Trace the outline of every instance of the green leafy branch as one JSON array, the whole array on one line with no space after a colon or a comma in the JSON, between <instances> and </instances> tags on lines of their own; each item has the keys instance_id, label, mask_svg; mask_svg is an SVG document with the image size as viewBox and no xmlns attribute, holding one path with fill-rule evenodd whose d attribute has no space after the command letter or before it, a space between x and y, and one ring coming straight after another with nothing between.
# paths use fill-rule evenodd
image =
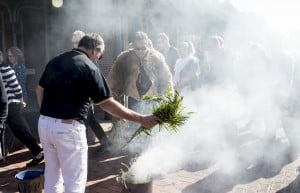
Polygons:
<instances>
[{"instance_id":1,"label":"green leafy branch","mask_svg":"<svg viewBox=\"0 0 300 193\"><path fill-rule=\"evenodd\" d=\"M153 107L152 112L152 114L160 118L162 120L159 124L159 131L163 129L171 131L177 132L180 127L180 126L184 125L188 118L191 116L192 112L184 113L185 106L183 104L183 96L180 96L179 92L175 90L174 93L171 88L167 88L165 92L165 95L161 97L157 96L145 96L142 100L152 101L156 103ZM148 129L141 126L131 137L128 141L126 145L131 142L134 138L142 133L146 133L145 134L150 136L152 131Z\"/></svg>"}]
</instances>

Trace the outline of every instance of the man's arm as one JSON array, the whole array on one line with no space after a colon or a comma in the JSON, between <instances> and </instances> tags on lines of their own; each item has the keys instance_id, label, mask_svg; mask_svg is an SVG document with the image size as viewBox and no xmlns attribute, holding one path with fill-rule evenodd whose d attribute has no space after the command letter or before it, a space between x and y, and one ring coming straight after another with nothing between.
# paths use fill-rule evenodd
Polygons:
<instances>
[{"instance_id":1,"label":"man's arm","mask_svg":"<svg viewBox=\"0 0 300 193\"><path fill-rule=\"evenodd\" d=\"M38 85L36 89L36 92L37 102L39 106L40 109L41 107L42 102L43 98L43 94L44 90L41 86Z\"/></svg>"},{"instance_id":2,"label":"man's arm","mask_svg":"<svg viewBox=\"0 0 300 193\"><path fill-rule=\"evenodd\" d=\"M144 127L147 128L151 128L155 126L160 120L159 118L152 115L143 115L129 109L125 107L121 104L111 97L98 105L102 109L106 112L118 118L126 119L130 121L133 121L139 123Z\"/></svg>"}]
</instances>

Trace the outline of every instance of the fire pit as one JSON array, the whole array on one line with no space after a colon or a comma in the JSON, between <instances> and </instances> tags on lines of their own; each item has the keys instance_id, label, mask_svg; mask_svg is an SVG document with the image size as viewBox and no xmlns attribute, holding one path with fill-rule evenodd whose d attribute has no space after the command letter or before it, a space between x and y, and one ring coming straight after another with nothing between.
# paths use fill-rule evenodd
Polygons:
<instances>
[{"instance_id":1,"label":"fire pit","mask_svg":"<svg viewBox=\"0 0 300 193\"><path fill-rule=\"evenodd\" d=\"M116 181L120 184L122 185L122 191L124 193L152 193L152 180L154 179L147 177L149 176L138 175L142 173L138 173L137 171L122 163L127 169L127 171L125 171L122 169L120 170L120 174L116 177Z\"/></svg>"},{"instance_id":2,"label":"fire pit","mask_svg":"<svg viewBox=\"0 0 300 193\"><path fill-rule=\"evenodd\" d=\"M142 184L136 184L126 183L126 186L127 187L123 186L123 193L152 193L152 181L150 181L150 182Z\"/></svg>"}]
</instances>

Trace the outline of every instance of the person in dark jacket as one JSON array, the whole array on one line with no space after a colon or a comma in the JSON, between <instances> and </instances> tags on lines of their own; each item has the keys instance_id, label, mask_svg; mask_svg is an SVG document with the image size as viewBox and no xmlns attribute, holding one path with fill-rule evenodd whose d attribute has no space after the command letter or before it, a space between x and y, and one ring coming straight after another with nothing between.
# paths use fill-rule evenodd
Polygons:
<instances>
[{"instance_id":1,"label":"person in dark jacket","mask_svg":"<svg viewBox=\"0 0 300 193\"><path fill-rule=\"evenodd\" d=\"M156 44L157 50L163 54L172 74L173 77L174 75L174 69L176 61L179 57L179 54L177 48L176 48L170 44L169 37L164 33L159 33L157 36L156 40Z\"/></svg>"},{"instance_id":2,"label":"person in dark jacket","mask_svg":"<svg viewBox=\"0 0 300 193\"><path fill-rule=\"evenodd\" d=\"M3 160L5 157L5 143L4 136L5 128L4 124L8 114L8 102L6 93L5 88L3 81L2 76L0 76L0 160ZM0 52L0 63L4 62L3 61L3 55L1 51Z\"/></svg>"},{"instance_id":3,"label":"person in dark jacket","mask_svg":"<svg viewBox=\"0 0 300 193\"><path fill-rule=\"evenodd\" d=\"M95 116L94 111L94 106L91 101L91 104L88 111L87 118L85 121L85 123L86 127L91 129L94 133L95 135L98 139L101 144L101 145L97 152L100 153L106 152L111 144L107 137L105 132L101 125L98 122ZM78 44L81 39L85 36L85 33L79 30L77 30L73 32L72 37L72 41L73 47L74 49L78 48ZM95 63L96 66L100 69L100 68L98 65L98 63ZM88 138L88 144L89 142L89 136ZM86 130L87 132L88 135L88 130Z\"/></svg>"},{"instance_id":4,"label":"person in dark jacket","mask_svg":"<svg viewBox=\"0 0 300 193\"><path fill-rule=\"evenodd\" d=\"M5 123L4 125L8 112L8 106L6 94L2 78L2 76L0 76L0 111L0 160L4 159L5 157L5 142L4 137L5 127Z\"/></svg>"}]
</instances>

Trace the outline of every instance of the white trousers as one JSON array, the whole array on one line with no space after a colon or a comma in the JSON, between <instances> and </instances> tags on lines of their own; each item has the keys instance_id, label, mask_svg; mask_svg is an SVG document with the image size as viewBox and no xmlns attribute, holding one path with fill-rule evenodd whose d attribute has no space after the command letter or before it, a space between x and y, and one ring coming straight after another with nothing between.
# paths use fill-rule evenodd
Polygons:
<instances>
[{"instance_id":1,"label":"white trousers","mask_svg":"<svg viewBox=\"0 0 300 193\"><path fill-rule=\"evenodd\" d=\"M86 135L85 126L79 122L74 120L63 120L41 115L38 122L38 128L40 140L43 148L45 159L45 177L44 192L47 193L68 193L84 193L87 179L87 155L88 149Z\"/></svg>"}]
</instances>

